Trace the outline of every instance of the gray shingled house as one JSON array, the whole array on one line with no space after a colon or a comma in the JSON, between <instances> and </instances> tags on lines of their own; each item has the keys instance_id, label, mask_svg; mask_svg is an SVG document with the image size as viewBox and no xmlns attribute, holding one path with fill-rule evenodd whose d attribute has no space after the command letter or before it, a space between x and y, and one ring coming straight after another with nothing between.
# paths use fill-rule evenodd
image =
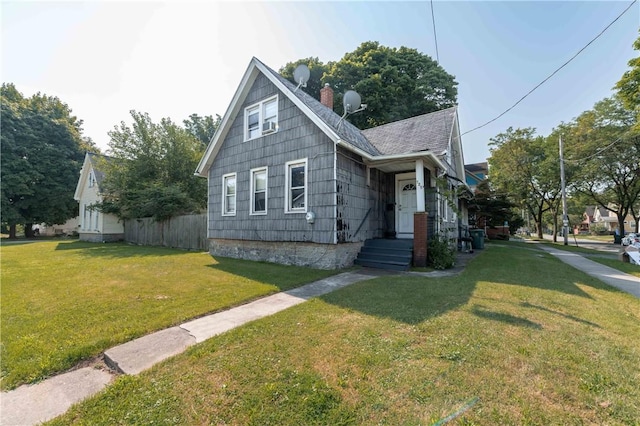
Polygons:
<instances>
[{"instance_id":1,"label":"gray shingled house","mask_svg":"<svg viewBox=\"0 0 640 426\"><path fill-rule=\"evenodd\" d=\"M196 174L208 179L208 235L211 255L302 265L318 268L339 268L358 263L362 265L406 269L410 263L423 266L426 261L427 239L437 234L446 235L455 243L461 229L467 225L466 204L454 194L456 188L466 188L463 156L457 112L455 107L361 131L333 111L333 90L327 86L322 89L320 103L257 59L253 57L220 124L196 170Z\"/></svg>"}]
</instances>

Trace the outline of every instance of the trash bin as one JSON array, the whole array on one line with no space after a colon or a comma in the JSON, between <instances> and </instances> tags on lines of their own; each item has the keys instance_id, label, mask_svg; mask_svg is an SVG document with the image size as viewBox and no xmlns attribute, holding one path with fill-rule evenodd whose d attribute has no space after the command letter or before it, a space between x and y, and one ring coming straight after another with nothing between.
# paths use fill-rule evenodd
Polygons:
<instances>
[{"instance_id":1,"label":"trash bin","mask_svg":"<svg viewBox=\"0 0 640 426\"><path fill-rule=\"evenodd\" d=\"M616 244L620 245L622 241L622 236L618 234L614 234L614 244Z\"/></svg>"},{"instance_id":2,"label":"trash bin","mask_svg":"<svg viewBox=\"0 0 640 426\"><path fill-rule=\"evenodd\" d=\"M475 249L483 249L484 247L484 231L481 229L473 229L469 231L471 235L472 241L472 247Z\"/></svg>"}]
</instances>

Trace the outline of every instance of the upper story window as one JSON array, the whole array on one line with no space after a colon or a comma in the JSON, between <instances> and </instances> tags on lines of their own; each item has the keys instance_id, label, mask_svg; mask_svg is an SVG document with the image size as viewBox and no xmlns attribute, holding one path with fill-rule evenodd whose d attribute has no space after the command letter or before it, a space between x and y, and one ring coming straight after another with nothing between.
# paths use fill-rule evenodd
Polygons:
<instances>
[{"instance_id":1,"label":"upper story window","mask_svg":"<svg viewBox=\"0 0 640 426\"><path fill-rule=\"evenodd\" d=\"M222 186L223 184L222 211L222 216L235 216L236 210L236 173L231 173L229 174L223 175L222 180L223 178Z\"/></svg>"},{"instance_id":2,"label":"upper story window","mask_svg":"<svg viewBox=\"0 0 640 426\"><path fill-rule=\"evenodd\" d=\"M276 131L278 122L278 97L275 96L253 105L245 109L244 123L245 133L245 140L250 140Z\"/></svg>"},{"instance_id":3,"label":"upper story window","mask_svg":"<svg viewBox=\"0 0 640 426\"><path fill-rule=\"evenodd\" d=\"M308 185L307 176L307 158L286 163L285 189L285 213L302 213L306 212L307 200L307 189Z\"/></svg>"},{"instance_id":4,"label":"upper story window","mask_svg":"<svg viewBox=\"0 0 640 426\"><path fill-rule=\"evenodd\" d=\"M94 186L96 181L95 178L95 176L92 170L91 172L90 170L88 180L88 184L90 188Z\"/></svg>"},{"instance_id":5,"label":"upper story window","mask_svg":"<svg viewBox=\"0 0 640 426\"><path fill-rule=\"evenodd\" d=\"M251 187L251 215L262 215L267 214L267 182L268 178L267 167L256 169L251 169L251 179L250 183Z\"/></svg>"}]
</instances>

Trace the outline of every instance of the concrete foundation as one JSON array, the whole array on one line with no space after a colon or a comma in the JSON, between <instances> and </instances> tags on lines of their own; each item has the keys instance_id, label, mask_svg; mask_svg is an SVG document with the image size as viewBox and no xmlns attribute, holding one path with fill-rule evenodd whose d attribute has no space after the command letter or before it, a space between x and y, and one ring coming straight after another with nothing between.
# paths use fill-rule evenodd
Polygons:
<instances>
[{"instance_id":1,"label":"concrete foundation","mask_svg":"<svg viewBox=\"0 0 640 426\"><path fill-rule=\"evenodd\" d=\"M337 269L352 266L363 243L322 244L299 242L278 242L243 240L209 239L210 252L211 256L218 256L257 261L264 261L288 265L304 266L319 269Z\"/></svg>"},{"instance_id":2,"label":"concrete foundation","mask_svg":"<svg viewBox=\"0 0 640 426\"><path fill-rule=\"evenodd\" d=\"M115 242L124 240L124 233L113 234L91 233L87 233L79 232L79 241L96 242Z\"/></svg>"}]
</instances>

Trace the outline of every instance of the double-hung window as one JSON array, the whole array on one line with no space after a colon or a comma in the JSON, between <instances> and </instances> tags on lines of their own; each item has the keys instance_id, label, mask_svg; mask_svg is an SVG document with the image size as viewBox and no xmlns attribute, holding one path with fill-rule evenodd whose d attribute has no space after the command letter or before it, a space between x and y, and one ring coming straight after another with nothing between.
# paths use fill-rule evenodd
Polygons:
<instances>
[{"instance_id":1,"label":"double-hung window","mask_svg":"<svg viewBox=\"0 0 640 426\"><path fill-rule=\"evenodd\" d=\"M222 216L235 216L236 210L236 173L231 173L223 175L222 180L223 191L222 204Z\"/></svg>"},{"instance_id":2,"label":"double-hung window","mask_svg":"<svg viewBox=\"0 0 640 426\"><path fill-rule=\"evenodd\" d=\"M262 168L252 169L251 172L250 190L251 196L251 215L262 215L267 214L267 194L268 172L268 168L264 167Z\"/></svg>"},{"instance_id":3,"label":"double-hung window","mask_svg":"<svg viewBox=\"0 0 640 426\"><path fill-rule=\"evenodd\" d=\"M307 206L307 189L308 185L307 172L307 159L302 159L289 162L286 163L285 189L285 213L302 213L306 212Z\"/></svg>"},{"instance_id":4,"label":"double-hung window","mask_svg":"<svg viewBox=\"0 0 640 426\"><path fill-rule=\"evenodd\" d=\"M249 140L277 131L278 115L278 97L275 96L250 106L245 109L245 121L244 125L245 131L245 140Z\"/></svg>"}]
</instances>

